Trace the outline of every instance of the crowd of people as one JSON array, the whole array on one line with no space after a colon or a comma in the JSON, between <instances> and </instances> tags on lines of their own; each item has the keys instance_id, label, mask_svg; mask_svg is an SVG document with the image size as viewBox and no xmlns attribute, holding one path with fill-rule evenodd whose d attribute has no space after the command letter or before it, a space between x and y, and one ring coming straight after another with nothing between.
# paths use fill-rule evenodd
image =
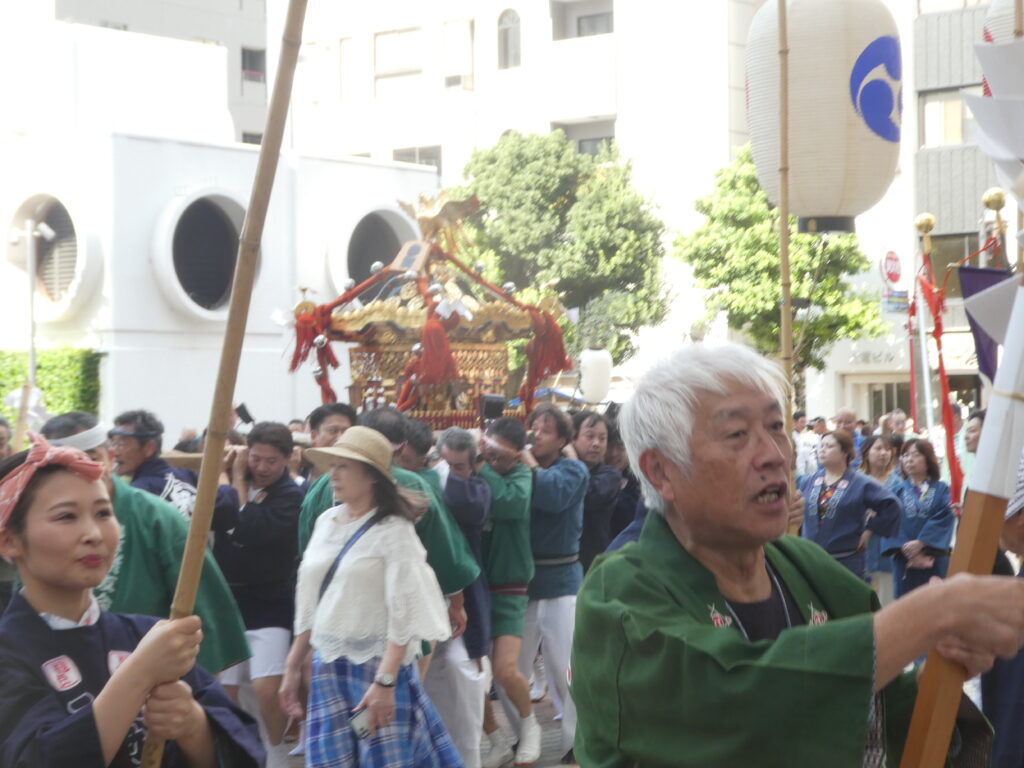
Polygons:
<instances>
[{"instance_id":1,"label":"crowd of people","mask_svg":"<svg viewBox=\"0 0 1024 768\"><path fill-rule=\"evenodd\" d=\"M892 412L873 429L845 407L829 422L795 413L795 432L787 436L781 415L785 395L777 366L738 346L723 354L693 346L649 371L621 413L569 412L546 402L524 416L493 419L478 433L455 427L440 432L388 406L359 413L346 404L323 404L301 420L255 423L225 449L195 617L167 621L195 497L197 475L167 460L159 416L144 410L122 412L108 428L89 413L66 413L48 420L28 450L11 456L5 439L0 451L0 604L0 765L137 765L145 736L167 740L164 765L285 765L294 751L310 766L495 768L536 763L542 747L535 703L546 690L560 722L562 763L590 766L892 764L901 749L916 681L902 670L932 647L983 677L981 704L995 728L995 765L1024 765L1024 738L1013 724L1024 712L1024 580L993 577L944 577L957 516L932 443L911 433L904 413ZM1024 551L1024 490L1009 505L996 574L1015 574L1010 558ZM974 413L963 427L964 452L976 452L985 412ZM960 722L961 743L982 743L988 730Z\"/></svg>"},{"instance_id":2,"label":"crowd of people","mask_svg":"<svg viewBox=\"0 0 1024 768\"><path fill-rule=\"evenodd\" d=\"M347 404L328 404L289 424L261 421L231 440L222 465L196 612L203 626L197 664L217 680L206 681L237 720L240 742L255 760L265 751L268 766L287 766L289 751L305 752L307 764L390 766L477 766L531 765L541 756L541 728L533 707L547 691L561 721L563 763L574 764L576 713L568 682L576 599L585 571L637 514L639 491L613 420L593 410L570 414L551 404L540 404L525 420L508 417L491 420L481 434L453 427L436 435L429 425L389 407L358 413ZM87 612L74 609L62 618L74 626L93 613L168 616L196 494L197 474L167 460L163 424L155 413L135 409L118 415L109 429L89 413L63 413L44 424L33 448L7 461L28 467L31 455L73 455L95 466L117 526L117 542L103 552L105 567L93 568ZM0 755L21 758L63 748L60 736L39 730L40 722L5 717L0 729ZM16 557L0 586L0 602L38 608ZM121 739L132 755L148 723L140 722ZM53 477L74 486L78 471L63 464ZM204 438L192 432L175 447L198 451ZM89 697L100 697L105 685L89 679Z\"/></svg>"}]
</instances>

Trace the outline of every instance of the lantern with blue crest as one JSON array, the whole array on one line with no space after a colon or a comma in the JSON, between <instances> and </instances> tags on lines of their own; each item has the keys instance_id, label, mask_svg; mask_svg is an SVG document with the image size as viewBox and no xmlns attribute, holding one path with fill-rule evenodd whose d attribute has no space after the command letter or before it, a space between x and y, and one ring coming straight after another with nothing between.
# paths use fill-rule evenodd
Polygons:
<instances>
[{"instance_id":1,"label":"lantern with blue crest","mask_svg":"<svg viewBox=\"0 0 1024 768\"><path fill-rule=\"evenodd\" d=\"M875 205L887 191L897 167L901 129L902 93L902 65L896 22L881 0L787 0L786 9L788 44L788 127L790 212L798 216L800 231L854 231L854 217ZM751 26L746 53L747 105L753 155L761 185L771 202L778 204L780 196L780 101L779 10L776 2L768 2L757 12Z\"/></svg>"}]
</instances>

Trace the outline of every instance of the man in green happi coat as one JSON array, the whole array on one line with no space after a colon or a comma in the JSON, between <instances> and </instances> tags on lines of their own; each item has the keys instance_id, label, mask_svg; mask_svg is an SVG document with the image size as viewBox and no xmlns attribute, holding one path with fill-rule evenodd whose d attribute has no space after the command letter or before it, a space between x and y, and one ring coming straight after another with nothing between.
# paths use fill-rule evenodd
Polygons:
<instances>
[{"instance_id":1,"label":"man in green happi coat","mask_svg":"<svg viewBox=\"0 0 1024 768\"><path fill-rule=\"evenodd\" d=\"M575 755L586 768L833 766L898 766L916 692L915 677L903 669L933 647L974 675L991 665L994 657L1014 654L1024 638L1024 585L1008 578L961 576L924 587L880 610L872 590L812 543L785 535L790 497L787 477L793 454L782 416L786 387L778 366L744 347L691 345L648 371L618 420L632 466L638 469L649 514L639 541L596 560L579 593L570 686L579 713ZM989 732L984 722L962 721L956 743L961 755L985 753Z\"/></svg>"},{"instance_id":2,"label":"man in green happi coat","mask_svg":"<svg viewBox=\"0 0 1024 768\"><path fill-rule=\"evenodd\" d=\"M188 523L176 508L152 494L133 487L114 473L111 458L106 448L107 433L90 413L73 412L54 417L41 427L43 435L54 445L65 445L82 450L104 467L104 477L121 530L118 549L110 571L94 592L100 607L111 612L167 617L173 600L188 532ZM229 587L211 553L206 551L194 612L202 619L204 635L198 658L199 665L214 674L251 656L243 622Z\"/></svg>"}]
</instances>

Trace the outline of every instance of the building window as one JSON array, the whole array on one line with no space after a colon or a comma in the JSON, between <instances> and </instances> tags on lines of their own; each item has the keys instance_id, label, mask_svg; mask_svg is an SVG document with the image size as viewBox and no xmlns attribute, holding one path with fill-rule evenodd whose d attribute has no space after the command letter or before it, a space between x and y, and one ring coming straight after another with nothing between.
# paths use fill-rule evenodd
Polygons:
<instances>
[{"instance_id":1,"label":"building window","mask_svg":"<svg viewBox=\"0 0 1024 768\"><path fill-rule=\"evenodd\" d=\"M245 81L264 83L266 78L266 54L265 50L252 49L242 48L242 77Z\"/></svg>"},{"instance_id":2,"label":"building window","mask_svg":"<svg viewBox=\"0 0 1024 768\"><path fill-rule=\"evenodd\" d=\"M75 230L67 209L59 202L55 201L45 217L45 223L54 233L53 238L37 238L37 280L48 298L55 303L60 302L68 291L75 276L77 261L77 240Z\"/></svg>"},{"instance_id":3,"label":"building window","mask_svg":"<svg viewBox=\"0 0 1024 768\"><path fill-rule=\"evenodd\" d=\"M426 147L418 147L397 149L393 151L393 160L397 161L434 166L440 174L442 168L441 159L442 154L441 150L441 146L428 146Z\"/></svg>"},{"instance_id":4,"label":"building window","mask_svg":"<svg viewBox=\"0 0 1024 768\"><path fill-rule=\"evenodd\" d=\"M577 140L577 151L581 154L588 154L593 156L597 156L603 147L608 147L613 139L610 135L605 137L591 138L581 139Z\"/></svg>"},{"instance_id":5,"label":"building window","mask_svg":"<svg viewBox=\"0 0 1024 768\"><path fill-rule=\"evenodd\" d=\"M520 31L520 17L515 11L510 9L503 12L498 21L498 69L506 69L519 67L521 63L520 50L521 46Z\"/></svg>"},{"instance_id":6,"label":"building window","mask_svg":"<svg viewBox=\"0 0 1024 768\"><path fill-rule=\"evenodd\" d=\"M242 132L242 141L243 143L259 145L262 143L263 133L258 133Z\"/></svg>"},{"instance_id":7,"label":"building window","mask_svg":"<svg viewBox=\"0 0 1024 768\"><path fill-rule=\"evenodd\" d=\"M613 31L613 12L607 12L577 16L577 36L581 37L612 33Z\"/></svg>"},{"instance_id":8,"label":"building window","mask_svg":"<svg viewBox=\"0 0 1024 768\"><path fill-rule=\"evenodd\" d=\"M182 288L194 303L209 311L220 307L229 299L238 246L238 233L234 224L225 211L215 201L201 197L186 208L176 225L173 236L173 262L175 273Z\"/></svg>"},{"instance_id":9,"label":"building window","mask_svg":"<svg viewBox=\"0 0 1024 768\"><path fill-rule=\"evenodd\" d=\"M911 405L911 394L909 381L905 382L897 382L875 383L869 385L870 398L870 419L872 424L877 424L880 417L898 408L909 414L912 410Z\"/></svg>"},{"instance_id":10,"label":"building window","mask_svg":"<svg viewBox=\"0 0 1024 768\"><path fill-rule=\"evenodd\" d=\"M374 41L375 96L379 98L398 100L406 98L414 98L416 93L421 93L422 68L424 57L422 29L416 28L376 33Z\"/></svg>"},{"instance_id":11,"label":"building window","mask_svg":"<svg viewBox=\"0 0 1024 768\"><path fill-rule=\"evenodd\" d=\"M463 19L445 22L443 39L444 43L443 59L444 65L445 87L472 90L473 84L474 59L473 55L474 41L474 25L472 20Z\"/></svg>"},{"instance_id":12,"label":"building window","mask_svg":"<svg viewBox=\"0 0 1024 768\"><path fill-rule=\"evenodd\" d=\"M923 149L976 143L974 118L961 96L961 89L946 89L944 90L922 93L919 98L920 130L920 145ZM981 85L963 89L972 94L982 95Z\"/></svg>"},{"instance_id":13,"label":"building window","mask_svg":"<svg viewBox=\"0 0 1024 768\"><path fill-rule=\"evenodd\" d=\"M919 0L918 5L918 10L919 14L943 12L957 10L989 4L990 0Z\"/></svg>"},{"instance_id":14,"label":"building window","mask_svg":"<svg viewBox=\"0 0 1024 768\"><path fill-rule=\"evenodd\" d=\"M931 259L933 272L936 283L941 286L948 268L951 274L947 283L946 296L952 298L962 298L962 292L957 265L964 259L978 250L979 246L979 238L977 233L941 235L931 237L932 247Z\"/></svg>"}]
</instances>

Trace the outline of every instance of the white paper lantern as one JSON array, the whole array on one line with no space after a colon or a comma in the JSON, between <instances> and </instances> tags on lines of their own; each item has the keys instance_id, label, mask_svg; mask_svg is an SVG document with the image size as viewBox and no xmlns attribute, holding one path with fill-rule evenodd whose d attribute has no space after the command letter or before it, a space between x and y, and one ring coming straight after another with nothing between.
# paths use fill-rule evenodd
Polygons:
<instances>
[{"instance_id":1,"label":"white paper lantern","mask_svg":"<svg viewBox=\"0 0 1024 768\"><path fill-rule=\"evenodd\" d=\"M586 402L593 404L603 402L607 395L610 388L613 363L611 354L607 349L590 349L583 350L580 356L579 371L579 388Z\"/></svg>"},{"instance_id":2,"label":"white paper lantern","mask_svg":"<svg viewBox=\"0 0 1024 768\"><path fill-rule=\"evenodd\" d=\"M976 95L964 93L964 97L972 111L982 113L981 120L992 134L991 138L982 128L978 137L979 148L993 160L999 185L1006 189L1019 201L1024 200L1024 164L1020 160L1019 147L1011 146L1016 142L1003 140L1001 134L1008 136L1020 135L1015 125L1003 131L999 130L1000 123L1005 123L1000 114L1013 109L1013 105L988 102L978 105ZM984 98L995 97L999 100L1021 100L1024 96L1020 90L1023 84L1019 75L1019 51L1012 50L1024 44L1020 43L1003 51L975 47L984 73ZM1015 13L1015 0L993 0L986 14L982 35L983 42L1009 44L1014 41Z\"/></svg>"},{"instance_id":3,"label":"white paper lantern","mask_svg":"<svg viewBox=\"0 0 1024 768\"><path fill-rule=\"evenodd\" d=\"M983 29L983 39L987 42L1008 42L1014 38L1015 15L1015 0L992 0L986 13Z\"/></svg>"},{"instance_id":4,"label":"white paper lantern","mask_svg":"<svg viewBox=\"0 0 1024 768\"><path fill-rule=\"evenodd\" d=\"M801 219L801 231L853 230L853 218L878 203L890 185L898 160L902 105L902 70L898 31L894 19L881 0L787 0L789 96L789 165L790 211ZM777 2L768 0L754 16L746 48L747 108L753 155L761 185L773 203L779 202L779 71Z\"/></svg>"}]
</instances>

